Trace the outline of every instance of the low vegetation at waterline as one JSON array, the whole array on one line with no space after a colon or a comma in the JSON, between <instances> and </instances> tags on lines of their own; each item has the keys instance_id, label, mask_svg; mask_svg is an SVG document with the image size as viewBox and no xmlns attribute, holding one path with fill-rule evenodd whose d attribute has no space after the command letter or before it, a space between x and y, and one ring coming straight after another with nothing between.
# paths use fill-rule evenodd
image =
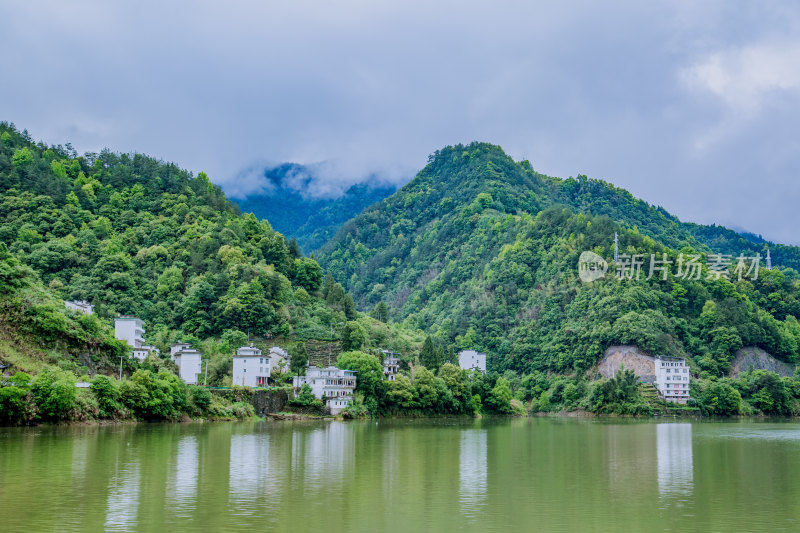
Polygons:
<instances>
[{"instance_id":1,"label":"low vegetation at waterline","mask_svg":"<svg viewBox=\"0 0 800 533\"><path fill-rule=\"evenodd\" d=\"M482 414L524 416L528 413L553 413L583 411L601 415L623 415L650 416L661 410L711 416L755 415L786 416L800 416L800 375L782 377L773 372L758 370L743 373L739 378L715 378L692 380L692 397L686 406L659 401L652 385L640 383L639 379L632 371L623 369L613 378L592 380L587 378L544 373L536 371L522 375L512 371L483 373L464 370L450 363L442 364L438 369L412 364L409 370L398 373L393 381L383 381L377 357L361 352L348 352L340 356L336 366L356 370L359 379L356 389L357 398L344 414L351 417L368 416L412 416Z\"/></svg>"},{"instance_id":2,"label":"low vegetation at waterline","mask_svg":"<svg viewBox=\"0 0 800 533\"><path fill-rule=\"evenodd\" d=\"M81 388L76 386L77 379L71 372L55 367L47 367L34 378L23 372L18 372L0 384L0 424L29 424L41 422L54 422L100 420L176 420L186 417L216 419L233 419L253 417L254 410L249 398L250 391L243 391L233 400L212 393L206 388L187 385L171 372L139 369L128 379L121 381L105 375L96 375L89 383L89 387Z\"/></svg>"}]
</instances>

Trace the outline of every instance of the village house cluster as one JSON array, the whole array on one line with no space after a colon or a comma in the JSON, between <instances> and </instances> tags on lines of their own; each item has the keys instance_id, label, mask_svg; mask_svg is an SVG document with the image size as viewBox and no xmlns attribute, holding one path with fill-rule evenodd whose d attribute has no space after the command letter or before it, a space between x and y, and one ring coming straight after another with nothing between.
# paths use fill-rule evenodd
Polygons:
<instances>
[{"instance_id":1,"label":"village house cluster","mask_svg":"<svg viewBox=\"0 0 800 533\"><path fill-rule=\"evenodd\" d=\"M325 368L309 365L304 376L293 376L292 381L293 393L298 394L303 385L308 385L313 395L324 401L332 414L338 414L352 403L357 381L356 372L329 365ZM291 357L282 347L272 346L266 354L251 343L237 349L232 358L232 384L254 388L268 386L274 373L287 373L290 367ZM203 354L189 343L180 342L170 345L170 359L176 364L178 376L189 385L205 384L207 376L203 376ZM133 357L143 362L150 354L160 355L158 348L144 343L145 325L143 320L133 316L119 316L114 321L115 337L131 346ZM486 372L486 354L470 349L458 353L458 363L463 370ZM394 381L400 369L400 353L382 349L384 377L387 381ZM83 301L64 301L65 305L71 309L87 314L93 314L93 305Z\"/></svg>"}]
</instances>

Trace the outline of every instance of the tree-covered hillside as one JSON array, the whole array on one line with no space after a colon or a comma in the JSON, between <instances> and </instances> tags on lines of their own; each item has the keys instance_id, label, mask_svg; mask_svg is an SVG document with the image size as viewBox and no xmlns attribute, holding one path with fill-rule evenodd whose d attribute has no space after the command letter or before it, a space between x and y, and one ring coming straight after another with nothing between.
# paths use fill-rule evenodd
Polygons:
<instances>
[{"instance_id":1,"label":"tree-covered hillside","mask_svg":"<svg viewBox=\"0 0 800 533\"><path fill-rule=\"evenodd\" d=\"M492 368L570 372L588 370L611 344L636 344L650 353L687 354L708 376L726 373L733 352L743 345L759 346L785 360L796 361L800 341L798 275L793 269L765 271L763 260L758 278L739 281L732 269L716 280L705 265L699 280L678 278L672 271L667 279L635 280L616 280L612 261L614 232L620 232L621 254L666 255L675 268L681 254L700 254L707 263L715 252L749 256L765 252L765 244L743 239L734 233L681 223L662 209L655 208L606 183L582 178L561 180L536 173L527 161L515 162L497 146L475 143L448 147L433 154L427 166L403 189L344 225L335 239L325 246L318 257L365 309L386 302L391 316L429 332L445 344L488 351ZM611 264L608 277L583 285L578 278L578 259L583 250L593 250ZM799 251L792 247L772 247L775 264L796 266Z\"/></svg>"},{"instance_id":2,"label":"tree-covered hillside","mask_svg":"<svg viewBox=\"0 0 800 533\"><path fill-rule=\"evenodd\" d=\"M196 176L173 165L140 154L92 153L80 156L69 146L49 146L36 142L9 123L0 123L0 239L10 253L32 268L56 298L93 302L97 316L107 319L118 314L133 314L147 321L148 337L161 345L178 338L247 337L338 340L347 322L358 318L350 297L339 287L323 287L323 271L315 260L302 256L297 246L252 214L240 215L236 206L202 173ZM362 325L370 334L372 326L382 331L377 337L390 344L393 332L384 332L381 325L364 316Z\"/></svg>"},{"instance_id":3,"label":"tree-covered hillside","mask_svg":"<svg viewBox=\"0 0 800 533\"><path fill-rule=\"evenodd\" d=\"M13 366L15 370L36 373L48 364L56 364L64 360L64 355L71 356L68 368L77 370L79 365L104 370L119 365L119 357L127 353L128 349L124 343L115 339L112 328L94 315L87 315L70 310L44 286L33 271L8 252L5 244L0 243L0 352L4 364Z\"/></svg>"},{"instance_id":4,"label":"tree-covered hillside","mask_svg":"<svg viewBox=\"0 0 800 533\"><path fill-rule=\"evenodd\" d=\"M321 195L314 190L315 170L302 165L288 163L264 170L264 177L267 184L266 191L235 200L244 212L252 212L260 219L269 221L273 228L289 238L296 239L301 249L307 254L315 251L334 236L343 223L355 216L367 207L382 200L396 191L396 187L368 182L352 185L339 196L331 197Z\"/></svg>"}]
</instances>

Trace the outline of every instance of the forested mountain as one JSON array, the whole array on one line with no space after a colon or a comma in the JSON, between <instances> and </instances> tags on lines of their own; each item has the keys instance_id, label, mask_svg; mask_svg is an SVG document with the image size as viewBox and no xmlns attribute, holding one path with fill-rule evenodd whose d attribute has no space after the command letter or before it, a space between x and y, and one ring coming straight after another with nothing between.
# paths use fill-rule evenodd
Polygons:
<instances>
[{"instance_id":1,"label":"forested mountain","mask_svg":"<svg viewBox=\"0 0 800 533\"><path fill-rule=\"evenodd\" d=\"M287 163L263 170L267 183L267 192L235 200L243 212L253 212L260 220L269 220L273 228L289 238L296 239L302 250L306 253L314 252L335 235L341 225L369 206L382 200L396 191L396 187L369 181L353 185L339 196L325 196L314 190L314 169L302 165Z\"/></svg>"},{"instance_id":2,"label":"forested mountain","mask_svg":"<svg viewBox=\"0 0 800 533\"><path fill-rule=\"evenodd\" d=\"M476 348L490 352L490 368L571 372L590 369L610 344L636 344L650 353L688 354L707 376L726 373L733 352L743 345L759 346L785 360L796 361L800 341L798 275L794 269L764 269L763 258L758 278L739 281L732 269L716 280L704 264L701 280L677 278L673 271L664 282L659 275L649 280L616 279L612 260L614 232L620 232L621 254L666 254L674 269L680 254L699 253L705 263L716 253L753 255L766 252L766 243L752 241L726 229L682 223L661 208L654 207L605 182L580 177L563 180L536 173L527 161L515 162L497 146L477 143L446 147L432 155L427 166L400 191L345 224L335 238L323 247L317 259L343 283L364 309L385 302L391 316L433 334L441 342L459 348ZM578 259L583 250L595 251L611 265L608 277L583 285L578 278ZM793 247L771 245L774 264L797 268L800 251Z\"/></svg>"},{"instance_id":3,"label":"forested mountain","mask_svg":"<svg viewBox=\"0 0 800 533\"><path fill-rule=\"evenodd\" d=\"M654 408L639 395L633 374L590 382L587 373L610 344L635 344L651 354L689 355L699 385L700 408L709 413L800 413L800 381L767 373L752 373L731 384L716 379L728 371L732 354L742 346L759 346L784 361L796 362L800 348L800 278L793 268L761 269L759 276L712 269L712 250L734 254L764 252L766 243L719 228L688 225L614 187L582 177L563 181L536 173L528 162L513 162L499 147L477 143L438 150L412 183L343 225L337 236L323 247L320 259L328 274L292 241L252 214L242 214L203 173L196 175L140 154L91 153L80 156L69 146L45 146L9 124L0 122L0 360L16 381L0 386L0 405L18 405L8 420L17 422L105 417L174 418L190 413L227 417L249 412L233 403L219 404L195 389L189 393L164 357L125 364L129 379L94 378L91 393L75 395L74 380L83 373L106 372L127 349L111 337L111 316L131 313L147 320L147 338L165 351L170 340L195 342L209 359L209 384L230 384L231 351L251 337L289 347L300 369L307 356L320 361L346 350L337 363L357 371L359 399L350 414L513 413L524 413L523 400L533 410L587 409L597 412L649 413ZM620 232L621 255L654 255L675 265L696 252L702 256L702 277L615 278L612 245L614 232ZM589 250L611 263L609 275L588 284L578 280L578 257ZM488 351L490 373L473 374L448 363L462 347ZM378 347L404 352L397 380L384 382ZM87 318L61 306L63 299L85 299L96 305L96 315ZM70 404L50 413L48 399L35 392L70 391ZM795 265L797 248L772 246L775 265ZM363 314L337 279L356 297Z\"/></svg>"},{"instance_id":4,"label":"forested mountain","mask_svg":"<svg viewBox=\"0 0 800 533\"><path fill-rule=\"evenodd\" d=\"M297 246L252 214L240 215L235 205L202 173L196 176L173 165L139 154L118 154L108 151L80 156L69 146L50 146L34 142L26 131L20 132L12 124L0 123L0 240L10 253L34 270L55 299L87 300L95 305L96 315L107 319L118 314L133 314L147 321L148 338L163 346L171 340L216 338L279 337L295 340L340 338L344 325L358 317L350 297L332 282L323 287L323 271L315 260L302 256ZM391 343L391 333L367 317L362 317L367 345L375 328L382 342Z\"/></svg>"}]
</instances>

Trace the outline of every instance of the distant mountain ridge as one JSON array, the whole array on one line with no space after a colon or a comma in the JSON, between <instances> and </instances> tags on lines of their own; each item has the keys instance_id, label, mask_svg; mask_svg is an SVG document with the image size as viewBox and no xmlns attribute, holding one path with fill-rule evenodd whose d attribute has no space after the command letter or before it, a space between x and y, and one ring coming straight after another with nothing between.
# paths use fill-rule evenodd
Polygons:
<instances>
[{"instance_id":1,"label":"distant mountain ridge","mask_svg":"<svg viewBox=\"0 0 800 533\"><path fill-rule=\"evenodd\" d=\"M313 253L334 236L342 224L373 204L382 200L396 191L398 187L379 182L373 183L367 181L352 185L339 196L330 196L314 190L316 178L314 168L293 163L285 163L263 170L267 185L264 192L250 195L240 199L234 199L242 212L253 212L260 220L268 219L274 229L290 238L295 238L304 253Z\"/></svg>"}]
</instances>

